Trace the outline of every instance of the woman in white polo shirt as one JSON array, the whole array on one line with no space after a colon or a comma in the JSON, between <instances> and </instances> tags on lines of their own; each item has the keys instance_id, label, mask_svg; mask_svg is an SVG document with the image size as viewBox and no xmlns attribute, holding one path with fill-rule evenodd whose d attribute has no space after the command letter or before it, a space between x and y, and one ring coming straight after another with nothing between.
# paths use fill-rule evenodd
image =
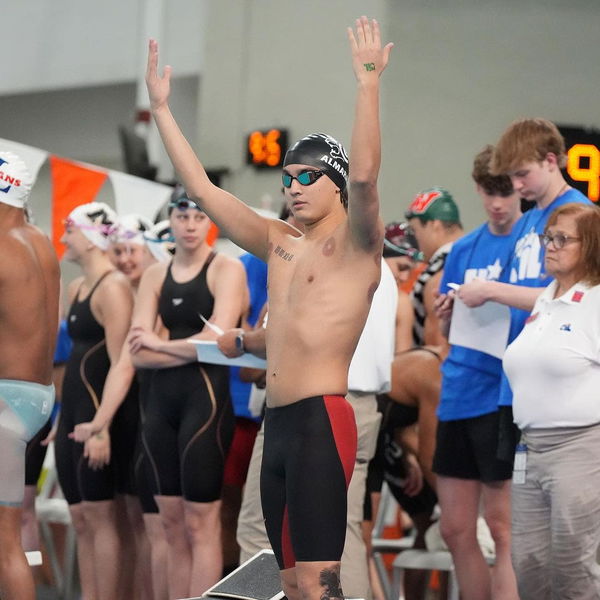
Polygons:
<instances>
[{"instance_id":1,"label":"woman in white polo shirt","mask_svg":"<svg viewBox=\"0 0 600 600\"><path fill-rule=\"evenodd\" d=\"M507 349L503 361L514 395L513 409L515 422L522 431L522 439L517 449L512 491L512 555L521 598L529 600L556 598L585 599L600 598L600 567L596 562L596 551L600 542L600 207L580 204L566 204L556 210L550 217L541 240L545 248L545 268L554 280L540 295L522 332Z\"/></svg>"}]
</instances>

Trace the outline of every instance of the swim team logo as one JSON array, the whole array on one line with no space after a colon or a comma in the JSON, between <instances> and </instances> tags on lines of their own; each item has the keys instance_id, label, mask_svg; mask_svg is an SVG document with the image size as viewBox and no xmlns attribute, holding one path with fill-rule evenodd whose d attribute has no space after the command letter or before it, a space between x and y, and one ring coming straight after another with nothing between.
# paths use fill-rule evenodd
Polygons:
<instances>
[{"instance_id":1,"label":"swim team logo","mask_svg":"<svg viewBox=\"0 0 600 600\"><path fill-rule=\"evenodd\" d=\"M418 215L420 214L424 214L428 209L436 200L442 196L442 192L438 190L430 190L417 195L412 202L409 207L408 212Z\"/></svg>"},{"instance_id":2,"label":"swim team logo","mask_svg":"<svg viewBox=\"0 0 600 600\"><path fill-rule=\"evenodd\" d=\"M113 226L113 222L104 210L100 209L100 210L94 212L88 213L88 217L92 224L97 227L104 232L108 233Z\"/></svg>"},{"instance_id":3,"label":"swim team logo","mask_svg":"<svg viewBox=\"0 0 600 600\"><path fill-rule=\"evenodd\" d=\"M346 165L349 163L349 159L345 150L341 144L332 137L326 134L313 134L307 137L310 138L319 139L325 142L330 148L329 153L322 156L320 160L333 168L343 176L346 181L348 180L348 174L347 169L342 165Z\"/></svg>"},{"instance_id":4,"label":"swim team logo","mask_svg":"<svg viewBox=\"0 0 600 600\"><path fill-rule=\"evenodd\" d=\"M4 187L0 187L0 192L8 194L12 187L21 187L22 183L21 180L5 172L2 165L9 165L8 161L0 157L0 181L0 185L9 184Z\"/></svg>"}]
</instances>

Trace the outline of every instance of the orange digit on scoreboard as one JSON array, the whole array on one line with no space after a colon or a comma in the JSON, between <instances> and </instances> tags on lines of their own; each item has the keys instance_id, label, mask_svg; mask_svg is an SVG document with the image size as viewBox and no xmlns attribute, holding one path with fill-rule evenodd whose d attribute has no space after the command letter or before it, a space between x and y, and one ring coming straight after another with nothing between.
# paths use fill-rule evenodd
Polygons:
<instances>
[{"instance_id":1,"label":"orange digit on scoreboard","mask_svg":"<svg viewBox=\"0 0 600 600\"><path fill-rule=\"evenodd\" d=\"M597 202L600 197L600 151L594 144L575 144L568 150L567 157L567 173L573 180L587 183L588 188L587 195L591 201ZM587 159L588 164L585 168L581 166L582 159Z\"/></svg>"},{"instance_id":2,"label":"orange digit on scoreboard","mask_svg":"<svg viewBox=\"0 0 600 600\"><path fill-rule=\"evenodd\" d=\"M267 130L256 130L250 133L247 138L247 164L251 164L257 167L275 168L281 166L283 161L283 156L287 149L287 130L275 128Z\"/></svg>"}]
</instances>

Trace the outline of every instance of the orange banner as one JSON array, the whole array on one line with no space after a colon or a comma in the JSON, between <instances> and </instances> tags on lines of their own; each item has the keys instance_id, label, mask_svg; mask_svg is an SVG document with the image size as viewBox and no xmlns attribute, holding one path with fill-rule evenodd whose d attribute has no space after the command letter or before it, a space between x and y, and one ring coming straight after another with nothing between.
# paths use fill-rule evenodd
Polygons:
<instances>
[{"instance_id":1,"label":"orange banner","mask_svg":"<svg viewBox=\"0 0 600 600\"><path fill-rule=\"evenodd\" d=\"M210 228L207 234L206 241L209 246L213 246L219 236L219 230L216 224L212 223Z\"/></svg>"},{"instance_id":2,"label":"orange banner","mask_svg":"<svg viewBox=\"0 0 600 600\"><path fill-rule=\"evenodd\" d=\"M107 172L93 170L56 156L50 156L50 161L52 184L52 242L58 257L61 258L64 252L64 247L60 242L64 229L64 220L76 206L94 201L98 193L108 176Z\"/></svg>"}]
</instances>

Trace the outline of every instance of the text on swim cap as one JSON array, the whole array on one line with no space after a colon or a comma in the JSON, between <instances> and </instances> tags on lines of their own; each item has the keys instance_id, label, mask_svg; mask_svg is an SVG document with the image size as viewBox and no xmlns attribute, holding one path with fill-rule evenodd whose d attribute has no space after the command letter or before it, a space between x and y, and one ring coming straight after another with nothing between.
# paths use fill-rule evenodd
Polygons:
<instances>
[{"instance_id":1,"label":"text on swim cap","mask_svg":"<svg viewBox=\"0 0 600 600\"><path fill-rule=\"evenodd\" d=\"M21 180L4 173L4 172L0 170L0 181L6 181L9 185L4 188L0 188L0 192L8 193L12 186L13 185L17 187L21 187ZM0 158L0 167L8 161Z\"/></svg>"},{"instance_id":2,"label":"text on swim cap","mask_svg":"<svg viewBox=\"0 0 600 600\"><path fill-rule=\"evenodd\" d=\"M333 168L338 172L347 180L348 176L347 171L337 162L331 159L331 157L327 155L323 155L320 160L326 163Z\"/></svg>"}]
</instances>

